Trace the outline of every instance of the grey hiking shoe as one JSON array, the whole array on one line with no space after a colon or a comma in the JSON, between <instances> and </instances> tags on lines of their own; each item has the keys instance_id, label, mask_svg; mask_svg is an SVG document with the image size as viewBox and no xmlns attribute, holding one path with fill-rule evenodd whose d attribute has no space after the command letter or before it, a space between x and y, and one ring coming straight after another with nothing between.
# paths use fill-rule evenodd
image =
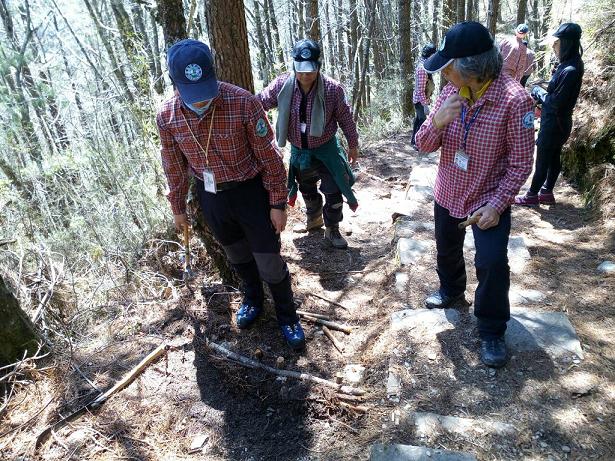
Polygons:
<instances>
[{"instance_id":1,"label":"grey hiking shoe","mask_svg":"<svg viewBox=\"0 0 615 461\"><path fill-rule=\"evenodd\" d=\"M330 245L337 249L346 249L348 246L347 242L340 233L338 226L332 226L326 228L324 237L326 242Z\"/></svg>"},{"instance_id":2,"label":"grey hiking shoe","mask_svg":"<svg viewBox=\"0 0 615 461\"><path fill-rule=\"evenodd\" d=\"M304 233L316 230L321 228L324 224L323 217L321 213L313 217L307 217L305 224L300 224L294 227L293 231L297 233Z\"/></svg>"}]
</instances>

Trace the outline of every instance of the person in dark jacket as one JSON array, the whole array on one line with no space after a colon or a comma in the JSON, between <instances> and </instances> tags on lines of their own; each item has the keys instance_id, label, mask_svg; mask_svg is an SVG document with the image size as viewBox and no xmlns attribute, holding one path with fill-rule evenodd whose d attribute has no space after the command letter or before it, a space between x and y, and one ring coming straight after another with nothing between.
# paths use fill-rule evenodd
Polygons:
<instances>
[{"instance_id":1,"label":"person in dark jacket","mask_svg":"<svg viewBox=\"0 0 615 461\"><path fill-rule=\"evenodd\" d=\"M536 85L532 90L532 97L542 105L541 120L541 125L536 144L537 148L535 171L530 188L525 195L519 196L514 200L516 205L533 206L541 204L552 205L556 203L553 190L561 169L561 151L572 130L572 113L579 95L584 71L584 64L582 58L582 48L580 42L582 31L580 25L573 23L563 23L553 35L556 39L552 46L559 62L546 90Z\"/></svg>"}]
</instances>

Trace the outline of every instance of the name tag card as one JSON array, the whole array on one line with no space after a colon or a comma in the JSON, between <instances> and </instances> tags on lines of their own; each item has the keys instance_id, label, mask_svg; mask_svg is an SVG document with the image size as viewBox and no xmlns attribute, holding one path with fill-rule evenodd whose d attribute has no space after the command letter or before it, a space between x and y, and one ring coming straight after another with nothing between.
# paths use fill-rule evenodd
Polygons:
<instances>
[{"instance_id":1,"label":"name tag card","mask_svg":"<svg viewBox=\"0 0 615 461\"><path fill-rule=\"evenodd\" d=\"M211 193L216 194L217 192L217 186L215 177L214 172L208 169L203 170L203 179L205 191Z\"/></svg>"},{"instance_id":2,"label":"name tag card","mask_svg":"<svg viewBox=\"0 0 615 461\"><path fill-rule=\"evenodd\" d=\"M463 171L468 171L469 157L463 150L460 150L455 153L454 162L454 164L460 169Z\"/></svg>"}]
</instances>

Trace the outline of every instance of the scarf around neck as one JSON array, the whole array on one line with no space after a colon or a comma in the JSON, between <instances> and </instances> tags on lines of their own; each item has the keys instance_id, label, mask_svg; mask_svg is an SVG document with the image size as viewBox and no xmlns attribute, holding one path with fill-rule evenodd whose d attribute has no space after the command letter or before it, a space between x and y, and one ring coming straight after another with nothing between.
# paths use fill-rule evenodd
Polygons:
<instances>
[{"instance_id":1,"label":"scarf around neck","mask_svg":"<svg viewBox=\"0 0 615 461\"><path fill-rule=\"evenodd\" d=\"M286 144L290 119L291 105L296 80L294 72L291 72L278 95L278 116L276 124L276 139L279 147L284 147ZM321 137L324 131L325 117L325 107L324 80L321 74L319 73L317 81L316 93L314 99L311 110L311 120L309 130L309 135L315 137Z\"/></svg>"}]
</instances>

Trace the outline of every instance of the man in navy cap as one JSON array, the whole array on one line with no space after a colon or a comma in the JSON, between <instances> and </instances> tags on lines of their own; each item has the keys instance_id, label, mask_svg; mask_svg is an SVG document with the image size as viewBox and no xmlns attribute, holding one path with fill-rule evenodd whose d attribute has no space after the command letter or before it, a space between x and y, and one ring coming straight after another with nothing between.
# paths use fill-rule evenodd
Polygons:
<instances>
[{"instance_id":1,"label":"man in navy cap","mask_svg":"<svg viewBox=\"0 0 615 461\"><path fill-rule=\"evenodd\" d=\"M345 196L349 207L354 211L358 206L358 202L352 190L354 176L348 162L357 161L359 140L355 122L342 85L321 73L320 46L312 40L304 39L298 41L293 48L293 71L279 76L258 95L266 111L278 107L278 117L276 125L276 136L279 147L283 147L288 139L291 144L291 155L289 173L289 202L292 206L296 201L297 189L301 191L307 210L306 225L301 227L300 231L311 231L325 226L325 241L334 248L345 249L347 244L339 229L339 224L342 220L343 196ZM336 135L339 125L348 141L348 157L341 148ZM320 190L325 196L324 207L322 197L318 190L318 181Z\"/></svg>"},{"instance_id":2,"label":"man in navy cap","mask_svg":"<svg viewBox=\"0 0 615 461\"><path fill-rule=\"evenodd\" d=\"M435 232L439 289L424 300L427 308L444 308L465 305L466 274L463 250L465 231L457 226L468 217L479 219L472 227L476 249L475 264L478 283L474 298L474 314L477 318L479 336L481 341L480 358L489 367L501 367L508 361L504 337L510 315L509 293L510 275L507 254L507 247L511 226L511 202L531 172L534 135L532 102L530 97L513 78L502 72L502 57L487 29L477 22L464 22L455 25L448 31L438 52L422 64L429 73L439 72L449 83L441 92L430 115L417 134L416 139L419 150L432 153L440 148L440 159L434 190Z\"/></svg>"},{"instance_id":3,"label":"man in navy cap","mask_svg":"<svg viewBox=\"0 0 615 461\"><path fill-rule=\"evenodd\" d=\"M561 156L562 148L570 135L572 128L572 113L579 95L584 71L584 64L582 58L582 48L580 42L582 31L580 25L573 23L563 23L553 35L553 50L559 62L546 90L536 85L532 90L532 96L542 107L540 129L536 143L537 148L535 172L529 189L526 194L516 198L515 204L526 206L535 206L540 204L551 205L555 204L555 197L553 191L561 170Z\"/></svg>"},{"instance_id":4,"label":"man in navy cap","mask_svg":"<svg viewBox=\"0 0 615 461\"><path fill-rule=\"evenodd\" d=\"M246 90L217 80L210 49L203 42L187 39L178 42L169 49L167 55L169 74L176 88L175 94L163 104L157 115L157 123L160 135L162 162L170 190L168 196L178 231L189 224L186 215L186 201L190 176L194 178L200 206L206 222L223 248L230 262L242 280L244 298L236 315L237 327L246 329L256 320L263 308L264 296L262 280L268 283L274 302L278 321L286 341L293 349L302 349L305 343L304 334L296 312L288 267L280 255L280 234L285 228L287 217L285 208L287 195L286 174L282 158L275 144L271 127L258 99Z\"/></svg>"},{"instance_id":5,"label":"man in navy cap","mask_svg":"<svg viewBox=\"0 0 615 461\"><path fill-rule=\"evenodd\" d=\"M503 40L500 44L500 50L504 61L502 70L519 82L524 86L528 79L534 68L534 53L528 48L528 40L529 28L527 24L519 24L516 28L515 33L515 37L510 37Z\"/></svg>"}]
</instances>

